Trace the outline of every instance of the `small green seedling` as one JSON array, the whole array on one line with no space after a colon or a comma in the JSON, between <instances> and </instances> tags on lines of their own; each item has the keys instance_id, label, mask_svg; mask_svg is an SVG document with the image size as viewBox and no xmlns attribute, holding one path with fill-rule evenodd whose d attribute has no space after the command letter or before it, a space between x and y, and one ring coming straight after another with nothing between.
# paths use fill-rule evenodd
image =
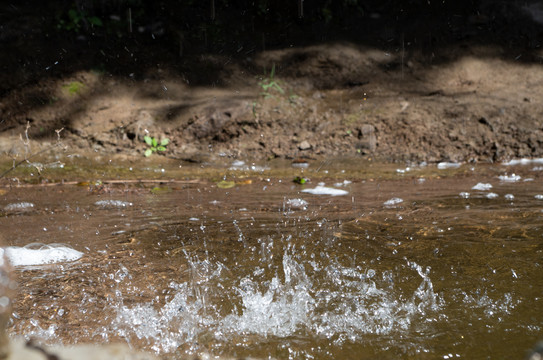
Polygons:
<instances>
[{"instance_id":1,"label":"small green seedling","mask_svg":"<svg viewBox=\"0 0 543 360\"><path fill-rule=\"evenodd\" d=\"M304 184L308 181L308 179L298 176L294 178L293 181L295 183L303 185Z\"/></svg>"},{"instance_id":2,"label":"small green seedling","mask_svg":"<svg viewBox=\"0 0 543 360\"><path fill-rule=\"evenodd\" d=\"M269 77L266 78L259 82L259 86L261 87L263 91L263 92L260 94L266 98L273 96L269 91L274 90L280 93L280 94L284 94L285 92L281 87L278 82L275 78L275 63L272 67Z\"/></svg>"},{"instance_id":3,"label":"small green seedling","mask_svg":"<svg viewBox=\"0 0 543 360\"><path fill-rule=\"evenodd\" d=\"M61 30L72 31L78 33L86 23L93 27L102 27L103 25L101 19L95 16L87 16L86 13L72 8L68 12L66 16L58 21L57 28Z\"/></svg>"},{"instance_id":4,"label":"small green seedling","mask_svg":"<svg viewBox=\"0 0 543 360\"><path fill-rule=\"evenodd\" d=\"M147 158L148 157L154 152L158 151L162 152L166 151L166 147L169 143L169 139L165 138L160 141L160 144L158 141L155 137L151 137L146 135L145 137L144 135L144 139L145 143L151 147L147 149L144 154Z\"/></svg>"},{"instance_id":5,"label":"small green seedling","mask_svg":"<svg viewBox=\"0 0 543 360\"><path fill-rule=\"evenodd\" d=\"M63 86L63 87L67 93L71 96L77 95L77 94L81 93L81 92L85 86L84 84L78 81L73 81L69 83Z\"/></svg>"}]
</instances>

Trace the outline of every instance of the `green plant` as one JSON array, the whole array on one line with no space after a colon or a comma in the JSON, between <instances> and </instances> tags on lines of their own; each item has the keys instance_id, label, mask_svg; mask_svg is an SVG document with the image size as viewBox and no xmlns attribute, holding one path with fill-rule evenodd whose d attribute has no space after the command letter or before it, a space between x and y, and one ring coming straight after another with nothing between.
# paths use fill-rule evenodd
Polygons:
<instances>
[{"instance_id":1,"label":"green plant","mask_svg":"<svg viewBox=\"0 0 543 360\"><path fill-rule=\"evenodd\" d=\"M145 143L150 146L145 152L144 154L147 158L148 157L154 152L158 151L162 152L166 151L166 147L169 143L169 139L167 138L162 139L159 144L159 142L155 137L151 137L146 135L144 138Z\"/></svg>"},{"instance_id":2,"label":"green plant","mask_svg":"<svg viewBox=\"0 0 543 360\"><path fill-rule=\"evenodd\" d=\"M101 19L95 16L87 16L84 11L79 11L73 8L67 12L67 18L60 19L57 25L58 29L69 31L73 31L77 33L82 29L82 25L89 25L93 27L95 26L99 27L103 26Z\"/></svg>"},{"instance_id":3,"label":"green plant","mask_svg":"<svg viewBox=\"0 0 543 360\"><path fill-rule=\"evenodd\" d=\"M280 82L275 79L275 63L272 67L271 71L269 76L263 79L258 83L261 88L262 88L263 92L261 92L261 95L267 98L273 96L270 92L270 91L274 90L280 93L280 94L284 94L285 92L278 83Z\"/></svg>"},{"instance_id":4,"label":"green plant","mask_svg":"<svg viewBox=\"0 0 543 360\"><path fill-rule=\"evenodd\" d=\"M80 93L85 86L83 83L77 81L73 81L68 84L67 84L62 87L67 91L69 95L76 95Z\"/></svg>"}]
</instances>

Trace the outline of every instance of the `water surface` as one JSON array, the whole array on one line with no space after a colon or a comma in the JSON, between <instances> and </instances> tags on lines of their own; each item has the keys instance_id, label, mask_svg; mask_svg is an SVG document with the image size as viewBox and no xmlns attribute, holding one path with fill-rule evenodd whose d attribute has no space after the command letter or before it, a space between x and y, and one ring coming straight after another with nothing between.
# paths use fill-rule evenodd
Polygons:
<instances>
[{"instance_id":1,"label":"water surface","mask_svg":"<svg viewBox=\"0 0 543 360\"><path fill-rule=\"evenodd\" d=\"M71 185L10 188L1 196L3 210L0 222L5 245L22 246L31 243L62 243L84 253L80 260L49 265L16 267L19 286L11 327L12 333L53 343L121 341L167 358L206 353L236 357L311 359L480 358L520 358L543 336L542 201L543 188L540 172L529 166L460 167L452 173L428 167L406 171L386 171L387 176L362 175L365 170L329 163L319 169L321 176L304 185L294 184L290 173L243 170L243 176L230 176L237 186L222 189L214 179L158 184L113 184L103 188ZM346 196L315 195L301 190L316 187L321 180L325 186L348 191ZM485 191L471 189L478 183L489 183L493 187ZM6 205L32 203L24 209ZM509 177L514 171L521 179Z\"/></svg>"}]
</instances>

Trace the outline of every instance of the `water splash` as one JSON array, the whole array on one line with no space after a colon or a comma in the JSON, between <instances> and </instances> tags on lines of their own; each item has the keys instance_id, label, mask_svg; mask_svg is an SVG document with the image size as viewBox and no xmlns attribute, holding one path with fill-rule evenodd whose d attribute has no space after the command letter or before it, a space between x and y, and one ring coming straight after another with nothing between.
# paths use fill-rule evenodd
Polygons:
<instances>
[{"instance_id":1,"label":"water splash","mask_svg":"<svg viewBox=\"0 0 543 360\"><path fill-rule=\"evenodd\" d=\"M193 347L203 338L214 338L216 343L225 343L241 336L257 337L263 340L270 337L283 338L294 336L320 336L332 339L337 346L347 341L362 341L367 334L383 335L409 331L416 320L432 316L432 312L438 312L442 305L439 295L435 293L430 278L430 268L424 269L416 263L407 261L406 269L414 272L423 280L414 292L407 296L394 285L396 279L391 271L380 272L360 267L345 267L334 262L316 269L305 262L296 260L297 255L287 249L284 253L279 268L262 268L238 280L228 278L228 272L221 263L192 259L195 274L191 275L189 281L173 285L176 294L162 305L155 301L145 304L130 305L123 304L117 307L117 317L114 324L120 334L129 341L134 338L146 340L157 353L172 352L182 344L191 343ZM262 272L279 271L267 281L262 281Z\"/></svg>"},{"instance_id":2,"label":"water splash","mask_svg":"<svg viewBox=\"0 0 543 360\"><path fill-rule=\"evenodd\" d=\"M308 325L311 321L310 317L315 307L315 301L311 294L311 282L308 278L302 266L292 259L289 255L285 254L283 260L284 281L283 282L276 276L268 283L263 285L265 289L261 289L259 282L247 277L241 280L239 285L235 288L241 297L242 309L240 313L227 315L220 323L219 333L246 333L255 334L266 337L270 335L280 337L290 336L297 331L299 327Z\"/></svg>"}]
</instances>

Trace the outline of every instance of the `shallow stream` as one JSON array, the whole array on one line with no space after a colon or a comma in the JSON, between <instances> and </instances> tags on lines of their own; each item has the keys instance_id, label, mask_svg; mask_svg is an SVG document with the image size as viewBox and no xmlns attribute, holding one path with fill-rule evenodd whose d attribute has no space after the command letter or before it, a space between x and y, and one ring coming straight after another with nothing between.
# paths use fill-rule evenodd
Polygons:
<instances>
[{"instance_id":1,"label":"shallow stream","mask_svg":"<svg viewBox=\"0 0 543 360\"><path fill-rule=\"evenodd\" d=\"M35 266L16 266L16 274L19 285L10 331L15 335L36 338L47 343L120 342L169 358L202 353L238 358L317 359L387 359L406 358L429 359L522 358L543 335L543 175L537 163L485 166L463 165L455 171L430 166L389 170L386 176L370 176L351 166L324 164L319 167L320 176L303 185L293 183L289 172L268 174L266 169L253 167L227 171L237 184L203 180L159 184L115 183L108 186L64 185L5 188L0 199L2 236L5 246L21 247L36 242L46 244L61 243L83 253L80 260ZM344 195L313 194L302 190L313 189L322 181L324 186L347 191Z\"/></svg>"}]
</instances>

